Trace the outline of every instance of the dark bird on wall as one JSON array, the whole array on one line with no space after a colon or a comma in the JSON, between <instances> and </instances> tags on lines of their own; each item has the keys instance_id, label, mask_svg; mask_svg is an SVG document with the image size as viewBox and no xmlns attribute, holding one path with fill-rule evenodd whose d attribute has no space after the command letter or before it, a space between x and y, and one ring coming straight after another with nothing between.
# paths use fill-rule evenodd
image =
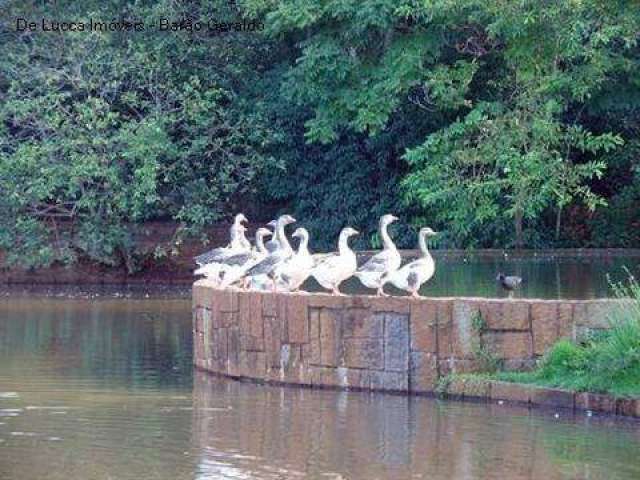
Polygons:
<instances>
[{"instance_id":1,"label":"dark bird on wall","mask_svg":"<svg viewBox=\"0 0 640 480\"><path fill-rule=\"evenodd\" d=\"M497 277L496 276L496 281L500 284L502 288L510 292L510 296L522 283L522 278L518 276L509 276L502 274L504 273L499 273Z\"/></svg>"}]
</instances>

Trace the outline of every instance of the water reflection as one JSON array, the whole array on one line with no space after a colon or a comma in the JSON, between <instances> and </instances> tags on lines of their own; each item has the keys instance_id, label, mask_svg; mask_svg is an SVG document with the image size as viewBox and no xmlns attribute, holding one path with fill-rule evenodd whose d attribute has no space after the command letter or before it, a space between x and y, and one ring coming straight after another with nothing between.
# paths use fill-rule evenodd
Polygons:
<instances>
[{"instance_id":1,"label":"water reflection","mask_svg":"<svg viewBox=\"0 0 640 480\"><path fill-rule=\"evenodd\" d=\"M496 406L440 402L426 398L271 387L230 381L191 370L190 301L126 300L109 301L30 299L0 299L0 479L101 480L157 479L170 480L237 478L255 479L312 478L339 478L362 479L391 478L465 479L506 478L513 479L640 478L640 461L637 457L640 434L640 423L585 417L555 419L551 413L535 413Z\"/></svg>"},{"instance_id":2,"label":"water reflection","mask_svg":"<svg viewBox=\"0 0 640 480\"><path fill-rule=\"evenodd\" d=\"M384 395L268 387L226 380L197 372L194 381L194 409L193 422L194 442L200 449L198 479L213 479L225 474L232 478L281 478L285 471L286 477L371 478L479 479L486 478L535 479L602 478L614 468L618 478L639 478L640 464L636 457L640 438L637 424L581 417L556 420L551 413L489 405L439 402L431 399Z\"/></svg>"}]
</instances>

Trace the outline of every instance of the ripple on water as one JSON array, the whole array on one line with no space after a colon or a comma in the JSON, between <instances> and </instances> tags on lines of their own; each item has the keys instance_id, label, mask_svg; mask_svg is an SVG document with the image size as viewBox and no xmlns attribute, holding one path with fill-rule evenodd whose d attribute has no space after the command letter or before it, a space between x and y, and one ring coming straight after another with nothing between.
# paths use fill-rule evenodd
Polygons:
<instances>
[{"instance_id":1,"label":"ripple on water","mask_svg":"<svg viewBox=\"0 0 640 480\"><path fill-rule=\"evenodd\" d=\"M20 415L23 411L23 409L19 408L15 408L17 409L0 409L0 417L16 417Z\"/></svg>"},{"instance_id":2,"label":"ripple on water","mask_svg":"<svg viewBox=\"0 0 640 480\"><path fill-rule=\"evenodd\" d=\"M0 398L19 398L19 394L16 392L0 392Z\"/></svg>"}]
</instances>

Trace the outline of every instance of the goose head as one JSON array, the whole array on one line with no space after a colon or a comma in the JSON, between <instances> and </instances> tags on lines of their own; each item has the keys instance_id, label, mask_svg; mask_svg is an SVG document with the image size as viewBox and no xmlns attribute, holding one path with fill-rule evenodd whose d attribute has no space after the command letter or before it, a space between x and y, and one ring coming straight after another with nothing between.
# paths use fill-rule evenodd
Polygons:
<instances>
[{"instance_id":1,"label":"goose head","mask_svg":"<svg viewBox=\"0 0 640 480\"><path fill-rule=\"evenodd\" d=\"M301 238L308 238L308 232L305 228L299 227L301 228L298 228L293 232L292 237Z\"/></svg>"},{"instance_id":2,"label":"goose head","mask_svg":"<svg viewBox=\"0 0 640 480\"><path fill-rule=\"evenodd\" d=\"M284 226L291 224L296 222L296 219L290 215L286 214L281 216L278 219L278 223L279 223Z\"/></svg>"},{"instance_id":3,"label":"goose head","mask_svg":"<svg viewBox=\"0 0 640 480\"><path fill-rule=\"evenodd\" d=\"M267 227L268 226L274 229L275 228L277 224L277 220L274 219L267 223Z\"/></svg>"},{"instance_id":4,"label":"goose head","mask_svg":"<svg viewBox=\"0 0 640 480\"><path fill-rule=\"evenodd\" d=\"M249 221L243 213L240 213L236 215L234 219L234 224L238 225L242 225L244 223Z\"/></svg>"},{"instance_id":5,"label":"goose head","mask_svg":"<svg viewBox=\"0 0 640 480\"><path fill-rule=\"evenodd\" d=\"M341 232L341 236L348 238L352 236L360 234L359 233L359 232L353 228L349 227L345 227Z\"/></svg>"},{"instance_id":6,"label":"goose head","mask_svg":"<svg viewBox=\"0 0 640 480\"><path fill-rule=\"evenodd\" d=\"M272 234L272 233L269 229L262 227L256 231L256 238L264 239L263 238L273 235Z\"/></svg>"},{"instance_id":7,"label":"goose head","mask_svg":"<svg viewBox=\"0 0 640 480\"><path fill-rule=\"evenodd\" d=\"M398 220L398 217L395 216L391 214L385 214L379 219L380 226L386 226Z\"/></svg>"},{"instance_id":8,"label":"goose head","mask_svg":"<svg viewBox=\"0 0 640 480\"><path fill-rule=\"evenodd\" d=\"M425 227L420 229L419 234L420 235L425 237L429 237L434 236L438 234L438 232L436 232L430 228L429 227Z\"/></svg>"}]
</instances>

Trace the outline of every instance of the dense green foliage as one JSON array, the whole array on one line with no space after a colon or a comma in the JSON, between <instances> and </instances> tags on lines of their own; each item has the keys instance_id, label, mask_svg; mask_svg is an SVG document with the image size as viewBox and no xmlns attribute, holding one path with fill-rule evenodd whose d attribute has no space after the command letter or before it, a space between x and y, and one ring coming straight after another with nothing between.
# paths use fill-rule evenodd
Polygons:
<instances>
[{"instance_id":1,"label":"dense green foliage","mask_svg":"<svg viewBox=\"0 0 640 480\"><path fill-rule=\"evenodd\" d=\"M442 247L640 246L640 155L640 45L640 10L633 0L512 1L508 0L262 0L92 1L8 2L3 11L0 68L0 245L14 258L33 265L84 258L136 268L135 241L131 225L154 219L177 221L177 235L194 232L253 204L252 217L267 221L275 208L293 212L311 231L313 248L329 248L346 222L361 230L360 246L376 245L376 216L391 210L402 217L404 225L393 230L403 247L415 246L413 228L427 224L442 232ZM143 18L147 24L164 16L174 19L261 19L266 27L262 32L112 32L18 33L12 23L18 15L36 18Z\"/></svg>"},{"instance_id":2,"label":"dense green foliage","mask_svg":"<svg viewBox=\"0 0 640 480\"><path fill-rule=\"evenodd\" d=\"M611 328L602 332L594 334L579 344L566 340L562 340L556 343L544 358L539 368L532 373L500 373L497 377L506 380L572 389L578 391L609 393L622 396L640 396L640 285L633 279L627 287L616 285L615 294L618 299L626 299L624 306L614 311L610 319Z\"/></svg>"},{"instance_id":3,"label":"dense green foliage","mask_svg":"<svg viewBox=\"0 0 640 480\"><path fill-rule=\"evenodd\" d=\"M264 148L274 135L240 92L260 47L250 48L259 39L241 34L222 36L186 35L182 32L47 32L19 33L12 24L1 38L0 100L0 213L4 229L0 232L0 244L8 250L11 260L17 258L28 264L47 264L55 260L72 261L81 256L109 264L124 262L131 271L135 269L135 242L131 225L150 219L172 219L178 221L182 231L195 230L217 220L234 207L236 195L251 190L257 174L275 164ZM82 20L127 17L151 20L179 15L173 2L79 2L67 1L42 9L35 7L43 2L14 2L7 18ZM208 15L214 11L231 16L235 14L221 10L227 2L202 2L184 5L186 16Z\"/></svg>"}]
</instances>

